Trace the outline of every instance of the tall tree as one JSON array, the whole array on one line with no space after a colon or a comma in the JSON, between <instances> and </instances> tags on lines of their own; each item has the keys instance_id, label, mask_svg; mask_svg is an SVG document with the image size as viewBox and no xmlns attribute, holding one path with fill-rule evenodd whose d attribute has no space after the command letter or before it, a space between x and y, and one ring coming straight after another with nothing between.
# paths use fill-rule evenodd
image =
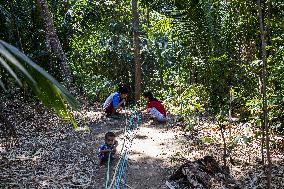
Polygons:
<instances>
[{"instance_id":1,"label":"tall tree","mask_svg":"<svg viewBox=\"0 0 284 189\"><path fill-rule=\"evenodd\" d=\"M262 70L262 88L261 93L262 91L263 105L263 122L262 120L263 125L262 128L265 129L266 139L265 141L266 145L266 149L268 165L267 180L267 188L270 189L271 187L271 162L269 144L269 136L268 119L267 100L266 91L266 87L267 67L267 61L266 42L266 36L264 22L264 12L263 14L264 7L264 3L262 0L258 0L259 18L260 22L261 48Z\"/></svg>"},{"instance_id":2,"label":"tall tree","mask_svg":"<svg viewBox=\"0 0 284 189\"><path fill-rule=\"evenodd\" d=\"M46 40L48 49L50 49L53 56L58 60L60 68L60 72L62 73L63 77L62 79L66 80L69 84L72 80L72 76L69 70L68 69L68 64L67 59L64 53L60 42L55 30L51 13L50 12L46 0L37 0L37 3L41 13L43 20L46 33Z\"/></svg>"},{"instance_id":3,"label":"tall tree","mask_svg":"<svg viewBox=\"0 0 284 189\"><path fill-rule=\"evenodd\" d=\"M137 5L137 0L132 0L132 15L133 33L133 38L134 52L135 70L135 98L136 102L140 99L141 91L141 63L140 50L139 31L139 17Z\"/></svg>"}]
</instances>

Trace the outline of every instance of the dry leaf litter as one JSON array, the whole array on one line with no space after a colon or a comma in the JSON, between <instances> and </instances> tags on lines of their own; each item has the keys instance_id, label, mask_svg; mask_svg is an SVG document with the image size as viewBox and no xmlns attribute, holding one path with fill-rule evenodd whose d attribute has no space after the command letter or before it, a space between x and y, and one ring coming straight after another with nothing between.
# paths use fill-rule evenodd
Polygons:
<instances>
[{"instance_id":1,"label":"dry leaf litter","mask_svg":"<svg viewBox=\"0 0 284 189\"><path fill-rule=\"evenodd\" d=\"M115 131L119 136L121 141L125 123L124 119L117 120L105 118L99 109L89 105L82 108L81 112L74 113L79 124L83 129L76 132L71 124L67 124L45 109L40 103L32 101L26 102L20 99L7 100L2 103L4 115L14 127L17 137L13 133L11 128L10 136L1 139L0 149L0 188L104 188L106 167L98 173L96 154L98 145L103 141L104 133L109 130ZM167 126L148 123L143 125L139 134L134 142L133 149L130 155L128 175L128 188L167 188L164 183L185 159L193 161L202 158L207 155L213 155L221 164L222 160L222 139L216 124L206 118L200 118L195 127L195 131L183 132L178 125L184 124L173 122ZM231 161L227 160L230 169L230 173L243 188L265 188L265 173L259 163L260 153L260 139L247 144L241 137L230 151ZM283 175L283 148L279 150L284 139L278 136L271 139L277 142L277 147L273 151L272 188L284 188ZM234 124L231 130L231 136L252 136L255 134L255 129L250 124ZM3 144L9 137L12 142L7 148ZM180 188L190 188L190 186L179 185ZM228 129L224 135L229 138ZM220 185L216 184L215 188L220 188ZM149 150L153 145L155 150ZM0 123L2 129L4 124Z\"/></svg>"}]
</instances>

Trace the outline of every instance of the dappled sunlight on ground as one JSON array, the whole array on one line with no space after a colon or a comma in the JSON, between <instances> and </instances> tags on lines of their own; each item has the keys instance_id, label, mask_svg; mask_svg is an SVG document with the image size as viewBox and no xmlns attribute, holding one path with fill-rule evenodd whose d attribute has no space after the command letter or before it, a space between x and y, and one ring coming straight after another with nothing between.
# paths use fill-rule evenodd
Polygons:
<instances>
[{"instance_id":1,"label":"dappled sunlight on ground","mask_svg":"<svg viewBox=\"0 0 284 189\"><path fill-rule=\"evenodd\" d=\"M99 145L103 144L105 133L111 131L115 133L119 142L118 151L120 153L124 140L124 130L128 123L130 112L123 113L120 119L107 118L102 111L94 106L85 108L80 112L74 112L75 118L79 126L83 128L75 131L71 123L63 122L49 112L34 110L35 104L20 104L15 115L19 115L15 120L19 144L12 147L7 151L1 147L0 172L1 183L0 188L93 188L100 189L105 187L107 167L103 165L99 171L97 164L98 163L97 154ZM158 124L144 117L141 126L135 132L129 154L127 174L127 184L129 188L142 189L166 189L165 182L176 168L173 168L186 160L193 161L207 155L212 155L222 163L223 146L220 133L217 126L209 121L199 122L192 131L184 132L173 124ZM235 145L231 152L235 165L229 164L233 176L237 179L246 182L248 186L261 181L255 179L258 174L261 179L264 175L257 160L260 152L259 140L253 143L247 143L243 133L248 137L253 136L254 129L248 125L238 125L231 128L232 135L238 135ZM283 166L274 166L274 172L278 170L273 179L280 181L284 177L278 174L283 172ZM279 165L283 165L283 153L278 152L271 158ZM111 177L117 162L113 161L111 168ZM225 133L225 137L229 139L229 128ZM277 145L282 145L280 141Z\"/></svg>"},{"instance_id":2,"label":"dappled sunlight on ground","mask_svg":"<svg viewBox=\"0 0 284 189\"><path fill-rule=\"evenodd\" d=\"M176 133L171 132L170 130L166 131L165 129L157 129L153 126L152 128L147 127L143 127L143 124L139 129L139 131L135 138L133 142L132 148L132 152L130 156L131 158L135 159L135 160L144 156L146 156L154 158L160 157L161 158L166 158L175 153L173 152L178 149L178 144L175 143Z\"/></svg>"}]
</instances>

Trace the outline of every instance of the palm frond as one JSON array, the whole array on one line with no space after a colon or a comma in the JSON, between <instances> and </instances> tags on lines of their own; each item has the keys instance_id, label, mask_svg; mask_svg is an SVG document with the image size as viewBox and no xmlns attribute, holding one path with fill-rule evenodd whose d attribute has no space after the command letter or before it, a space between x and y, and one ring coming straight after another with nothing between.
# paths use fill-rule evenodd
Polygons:
<instances>
[{"instance_id":1,"label":"palm frond","mask_svg":"<svg viewBox=\"0 0 284 189\"><path fill-rule=\"evenodd\" d=\"M10 73L13 78L14 76L14 78L20 86L22 86L22 82L20 80L17 76L16 74L9 65L5 62L3 58L0 57L0 62L4 68L5 69ZM1 49L1 45L0 47Z\"/></svg>"},{"instance_id":2,"label":"palm frond","mask_svg":"<svg viewBox=\"0 0 284 189\"><path fill-rule=\"evenodd\" d=\"M0 66L3 66L8 72L11 75L15 78L18 83L22 83L19 78L26 81L37 96L43 103L44 105L53 110L62 118L69 119L73 122L73 118L70 113L68 109L67 104L74 109L78 109L80 106L77 100L57 81L49 74L43 69L35 63L24 54L20 52L17 48L1 40L0 41L0 54L3 58L0 59ZM77 127L76 123L72 124ZM20 78L19 74L22 76ZM17 76L16 73L19 73Z\"/></svg>"},{"instance_id":3,"label":"palm frond","mask_svg":"<svg viewBox=\"0 0 284 189\"><path fill-rule=\"evenodd\" d=\"M0 78L0 86L6 93L7 90L4 84Z\"/></svg>"},{"instance_id":4,"label":"palm frond","mask_svg":"<svg viewBox=\"0 0 284 189\"><path fill-rule=\"evenodd\" d=\"M4 46L3 44L8 44L3 41L3 42L0 40L0 54L8 60L7 63L9 62L10 63L14 66L22 73L31 81L34 83L36 83L32 77L24 67L16 58L16 57L9 52ZM4 64L3 65L5 68Z\"/></svg>"}]
</instances>

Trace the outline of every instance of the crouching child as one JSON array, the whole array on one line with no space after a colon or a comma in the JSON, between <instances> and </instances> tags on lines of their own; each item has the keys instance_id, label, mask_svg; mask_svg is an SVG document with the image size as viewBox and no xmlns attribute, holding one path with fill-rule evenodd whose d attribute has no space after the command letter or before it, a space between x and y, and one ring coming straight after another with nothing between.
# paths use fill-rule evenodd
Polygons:
<instances>
[{"instance_id":1,"label":"crouching child","mask_svg":"<svg viewBox=\"0 0 284 189\"><path fill-rule=\"evenodd\" d=\"M105 143L103 144L99 147L99 151L97 155L97 156L99 159L99 166L100 166L107 163L109 158L110 158L110 161L112 161L117 150L116 149L118 145L118 141L114 138L116 137L114 133L112 132L107 132L105 135Z\"/></svg>"}]
</instances>

